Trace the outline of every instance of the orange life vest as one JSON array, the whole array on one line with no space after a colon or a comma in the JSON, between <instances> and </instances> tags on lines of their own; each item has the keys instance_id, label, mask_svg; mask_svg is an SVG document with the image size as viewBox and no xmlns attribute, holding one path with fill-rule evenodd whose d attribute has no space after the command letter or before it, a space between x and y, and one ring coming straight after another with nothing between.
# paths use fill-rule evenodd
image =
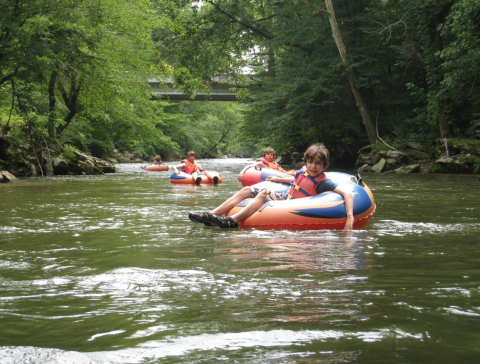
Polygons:
<instances>
[{"instance_id":1,"label":"orange life vest","mask_svg":"<svg viewBox=\"0 0 480 364\"><path fill-rule=\"evenodd\" d=\"M191 174L195 172L199 172L200 170L200 168L196 162L195 160L193 163L188 160L189 159L183 159L185 160L180 161L185 164L185 173L190 174Z\"/></svg>"},{"instance_id":2,"label":"orange life vest","mask_svg":"<svg viewBox=\"0 0 480 364\"><path fill-rule=\"evenodd\" d=\"M257 159L257 161L260 161L268 166L268 168L280 171L288 174L293 175L296 173L296 170L288 170L288 171L281 167L278 163L274 162L270 162L264 158L259 158L261 159Z\"/></svg>"},{"instance_id":3,"label":"orange life vest","mask_svg":"<svg viewBox=\"0 0 480 364\"><path fill-rule=\"evenodd\" d=\"M309 175L306 171L306 167L304 165L295 175L295 179L291 183L286 195L288 199L302 198L317 195L316 188L321 181L328 179L324 172L315 178Z\"/></svg>"}]
</instances>

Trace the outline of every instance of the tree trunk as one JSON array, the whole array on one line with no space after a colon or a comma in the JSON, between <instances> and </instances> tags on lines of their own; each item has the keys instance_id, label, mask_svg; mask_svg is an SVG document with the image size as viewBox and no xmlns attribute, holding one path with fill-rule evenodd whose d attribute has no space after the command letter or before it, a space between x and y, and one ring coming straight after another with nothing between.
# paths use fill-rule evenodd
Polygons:
<instances>
[{"instance_id":1,"label":"tree trunk","mask_svg":"<svg viewBox=\"0 0 480 364\"><path fill-rule=\"evenodd\" d=\"M366 130L370 144L375 144L377 140L374 124L368 109L360 92L356 86L356 77L354 71L349 67L346 72L349 83L356 102L356 105L362 118L362 122ZM325 0L326 8L331 26L333 36L340 54L341 59L345 66L347 66L347 52L336 20L332 2L331 0Z\"/></svg>"},{"instance_id":2,"label":"tree trunk","mask_svg":"<svg viewBox=\"0 0 480 364\"><path fill-rule=\"evenodd\" d=\"M446 112L447 102L445 98L442 94L440 97L439 95L438 106L438 119L441 138L450 138L454 137L453 131L452 130L448 122Z\"/></svg>"},{"instance_id":3,"label":"tree trunk","mask_svg":"<svg viewBox=\"0 0 480 364\"><path fill-rule=\"evenodd\" d=\"M70 89L68 94L60 81L58 87L61 93L66 106L68 108L69 112L64 119L64 124L58 126L56 130L57 134L61 134L65 128L69 125L78 111L77 103L81 87L81 82L79 82L77 86L76 81L76 74L72 73L70 76Z\"/></svg>"},{"instance_id":4,"label":"tree trunk","mask_svg":"<svg viewBox=\"0 0 480 364\"><path fill-rule=\"evenodd\" d=\"M55 71L51 74L48 88L49 102L48 126L47 126L49 138L54 139L55 137L55 107L56 103L55 90L57 75L58 73Z\"/></svg>"},{"instance_id":5,"label":"tree trunk","mask_svg":"<svg viewBox=\"0 0 480 364\"><path fill-rule=\"evenodd\" d=\"M273 46L271 45L269 45L267 49L268 59L267 63L268 67L268 74L270 78L275 78L276 73L275 70L275 50Z\"/></svg>"}]
</instances>

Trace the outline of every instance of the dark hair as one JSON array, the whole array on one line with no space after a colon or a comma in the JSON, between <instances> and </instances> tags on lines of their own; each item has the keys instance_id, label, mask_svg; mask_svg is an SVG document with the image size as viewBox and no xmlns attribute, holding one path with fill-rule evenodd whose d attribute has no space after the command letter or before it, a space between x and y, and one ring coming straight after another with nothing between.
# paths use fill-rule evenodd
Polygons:
<instances>
[{"instance_id":1,"label":"dark hair","mask_svg":"<svg viewBox=\"0 0 480 364\"><path fill-rule=\"evenodd\" d=\"M329 154L330 154L327 148L322 144L313 144L308 148L304 154L304 163L308 162L306 161L311 161L318 157L321 161L323 163L324 167L327 167L329 163Z\"/></svg>"},{"instance_id":2,"label":"dark hair","mask_svg":"<svg viewBox=\"0 0 480 364\"><path fill-rule=\"evenodd\" d=\"M155 161L161 161L161 156L160 155L156 155L154 158Z\"/></svg>"},{"instance_id":3,"label":"dark hair","mask_svg":"<svg viewBox=\"0 0 480 364\"><path fill-rule=\"evenodd\" d=\"M196 153L192 150L188 152L187 155L187 159L188 157L194 155L192 156L196 156Z\"/></svg>"},{"instance_id":4,"label":"dark hair","mask_svg":"<svg viewBox=\"0 0 480 364\"><path fill-rule=\"evenodd\" d=\"M274 149L272 148L266 148L265 150L264 148L263 155L264 158L266 154L269 153L273 153L274 155L276 154Z\"/></svg>"}]
</instances>

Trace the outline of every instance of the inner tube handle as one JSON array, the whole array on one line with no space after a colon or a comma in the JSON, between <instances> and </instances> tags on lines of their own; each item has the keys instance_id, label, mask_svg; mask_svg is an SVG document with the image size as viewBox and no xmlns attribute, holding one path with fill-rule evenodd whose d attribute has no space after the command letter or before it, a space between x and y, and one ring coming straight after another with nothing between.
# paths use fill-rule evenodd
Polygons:
<instances>
[{"instance_id":1,"label":"inner tube handle","mask_svg":"<svg viewBox=\"0 0 480 364\"><path fill-rule=\"evenodd\" d=\"M259 166L255 166L255 168L254 166L255 170L260 170L263 168Z\"/></svg>"},{"instance_id":2,"label":"inner tube handle","mask_svg":"<svg viewBox=\"0 0 480 364\"><path fill-rule=\"evenodd\" d=\"M357 184L360 185L362 184L363 180L362 176L358 173L357 178Z\"/></svg>"}]
</instances>

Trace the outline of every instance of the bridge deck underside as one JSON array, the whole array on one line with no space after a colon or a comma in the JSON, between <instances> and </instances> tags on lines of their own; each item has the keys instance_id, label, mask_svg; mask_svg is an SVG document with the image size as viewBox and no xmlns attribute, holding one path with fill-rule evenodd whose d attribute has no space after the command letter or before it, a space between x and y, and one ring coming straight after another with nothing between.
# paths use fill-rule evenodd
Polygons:
<instances>
[{"instance_id":1,"label":"bridge deck underside","mask_svg":"<svg viewBox=\"0 0 480 364\"><path fill-rule=\"evenodd\" d=\"M236 94L234 91L229 90L229 88L225 86L223 87L212 87L209 93L202 92L198 92L194 98L191 98L180 91L174 88L167 88L163 89L158 87L152 86L152 94L159 98L175 101L237 101Z\"/></svg>"}]
</instances>

